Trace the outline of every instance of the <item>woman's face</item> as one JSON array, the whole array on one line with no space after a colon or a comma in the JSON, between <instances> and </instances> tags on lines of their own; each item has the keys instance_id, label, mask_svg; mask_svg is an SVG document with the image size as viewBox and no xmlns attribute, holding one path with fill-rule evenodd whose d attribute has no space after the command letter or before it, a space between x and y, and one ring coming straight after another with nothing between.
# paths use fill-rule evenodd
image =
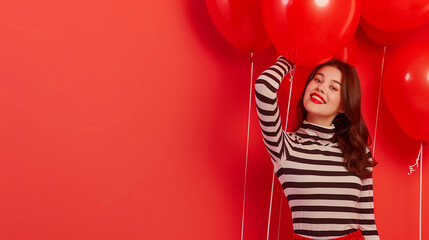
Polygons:
<instances>
[{"instance_id":1,"label":"woman's face","mask_svg":"<svg viewBox=\"0 0 429 240\"><path fill-rule=\"evenodd\" d=\"M331 125L333 120L339 112L343 112L341 105L341 94L342 76L341 72L338 68L331 66L324 66L318 70L318 71L306 87L303 100L303 104L307 112L307 121L320 125L327 126Z\"/></svg>"}]
</instances>

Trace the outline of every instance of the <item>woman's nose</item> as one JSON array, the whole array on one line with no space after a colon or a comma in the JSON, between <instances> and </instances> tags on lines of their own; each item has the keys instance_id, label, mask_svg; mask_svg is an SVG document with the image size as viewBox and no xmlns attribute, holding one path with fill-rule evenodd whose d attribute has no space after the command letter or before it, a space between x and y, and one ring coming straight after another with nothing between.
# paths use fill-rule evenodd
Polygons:
<instances>
[{"instance_id":1,"label":"woman's nose","mask_svg":"<svg viewBox=\"0 0 429 240\"><path fill-rule=\"evenodd\" d=\"M324 93L323 86L322 88L320 84L319 86L317 86L316 90L322 93Z\"/></svg>"}]
</instances>

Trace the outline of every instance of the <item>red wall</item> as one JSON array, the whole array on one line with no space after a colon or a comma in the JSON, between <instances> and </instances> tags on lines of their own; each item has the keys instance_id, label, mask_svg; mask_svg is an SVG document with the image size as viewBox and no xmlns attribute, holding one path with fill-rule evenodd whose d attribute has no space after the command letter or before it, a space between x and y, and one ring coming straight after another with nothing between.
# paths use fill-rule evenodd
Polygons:
<instances>
[{"instance_id":1,"label":"red wall","mask_svg":"<svg viewBox=\"0 0 429 240\"><path fill-rule=\"evenodd\" d=\"M0 147L0 239L239 239L241 235L250 73L249 55L232 48L216 30L209 17L202 0L162 1L77 0L71 1L37 0L1 1L0 41ZM419 173L407 176L408 166L414 163L420 143L408 137L399 127L382 97L380 107L375 156L380 163L375 170L374 180L376 221L382 239L418 239ZM252 101L244 228L244 239L266 239L272 177L272 167L262 141L254 105ZM362 79L364 114L372 135L374 131L383 47L372 42L359 29L357 35L360 51L360 62L357 67ZM291 228L287 204L276 179L275 183L269 239L288 239ZM275 61L275 49L271 47L255 55L255 77ZM288 87L287 80L279 92L283 116L285 116ZM424 208L423 225L428 217L429 211ZM423 150L425 161L429 153L427 144ZM297 70L297 83L305 71ZM429 235L428 230L423 228L423 236ZM386 58L392 53L388 47Z\"/></svg>"}]
</instances>

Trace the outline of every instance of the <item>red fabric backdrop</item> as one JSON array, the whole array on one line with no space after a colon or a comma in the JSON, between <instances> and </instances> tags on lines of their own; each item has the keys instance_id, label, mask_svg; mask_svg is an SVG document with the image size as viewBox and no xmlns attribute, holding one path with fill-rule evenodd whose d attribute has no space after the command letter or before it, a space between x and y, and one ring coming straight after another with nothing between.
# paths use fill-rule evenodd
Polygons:
<instances>
[{"instance_id":1,"label":"red fabric backdrop","mask_svg":"<svg viewBox=\"0 0 429 240\"><path fill-rule=\"evenodd\" d=\"M202 0L164 1L83 1L23 0L19 1L1 1L0 6L0 114L0 239L239 239L241 234L250 72L249 55L236 50L218 33L210 19ZM414 163L420 143L408 137L399 127L381 96L375 156L380 164L375 169L374 180L376 221L382 239L418 239L419 173L407 176L408 166ZM272 167L262 141L253 100L252 105L244 226L244 239L266 239L269 213ZM362 81L364 115L372 136L374 131L383 47L373 42L358 28L359 63L357 67ZM286 200L276 179L274 190L269 239L288 239L291 233L290 217ZM271 47L255 55L255 78L276 60L275 48ZM288 85L285 81L279 93L281 111L285 118ZM298 68L294 86L299 86L305 71ZM429 159L428 145L423 150L423 160ZM423 226L429 217L427 208L423 211ZM427 227L423 232L423 239L429 235ZM388 46L386 60L391 54ZM429 197L426 190L424 201Z\"/></svg>"}]
</instances>

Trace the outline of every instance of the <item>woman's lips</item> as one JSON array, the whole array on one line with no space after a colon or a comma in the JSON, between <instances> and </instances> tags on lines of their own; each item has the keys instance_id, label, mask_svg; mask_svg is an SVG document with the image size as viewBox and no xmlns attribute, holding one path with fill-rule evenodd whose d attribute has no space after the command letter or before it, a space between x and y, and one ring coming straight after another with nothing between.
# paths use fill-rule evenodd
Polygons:
<instances>
[{"instance_id":1,"label":"woman's lips","mask_svg":"<svg viewBox=\"0 0 429 240\"><path fill-rule=\"evenodd\" d=\"M310 96L310 99L314 102L318 104L322 104L326 103L326 102L323 97L316 93L312 93Z\"/></svg>"}]
</instances>

